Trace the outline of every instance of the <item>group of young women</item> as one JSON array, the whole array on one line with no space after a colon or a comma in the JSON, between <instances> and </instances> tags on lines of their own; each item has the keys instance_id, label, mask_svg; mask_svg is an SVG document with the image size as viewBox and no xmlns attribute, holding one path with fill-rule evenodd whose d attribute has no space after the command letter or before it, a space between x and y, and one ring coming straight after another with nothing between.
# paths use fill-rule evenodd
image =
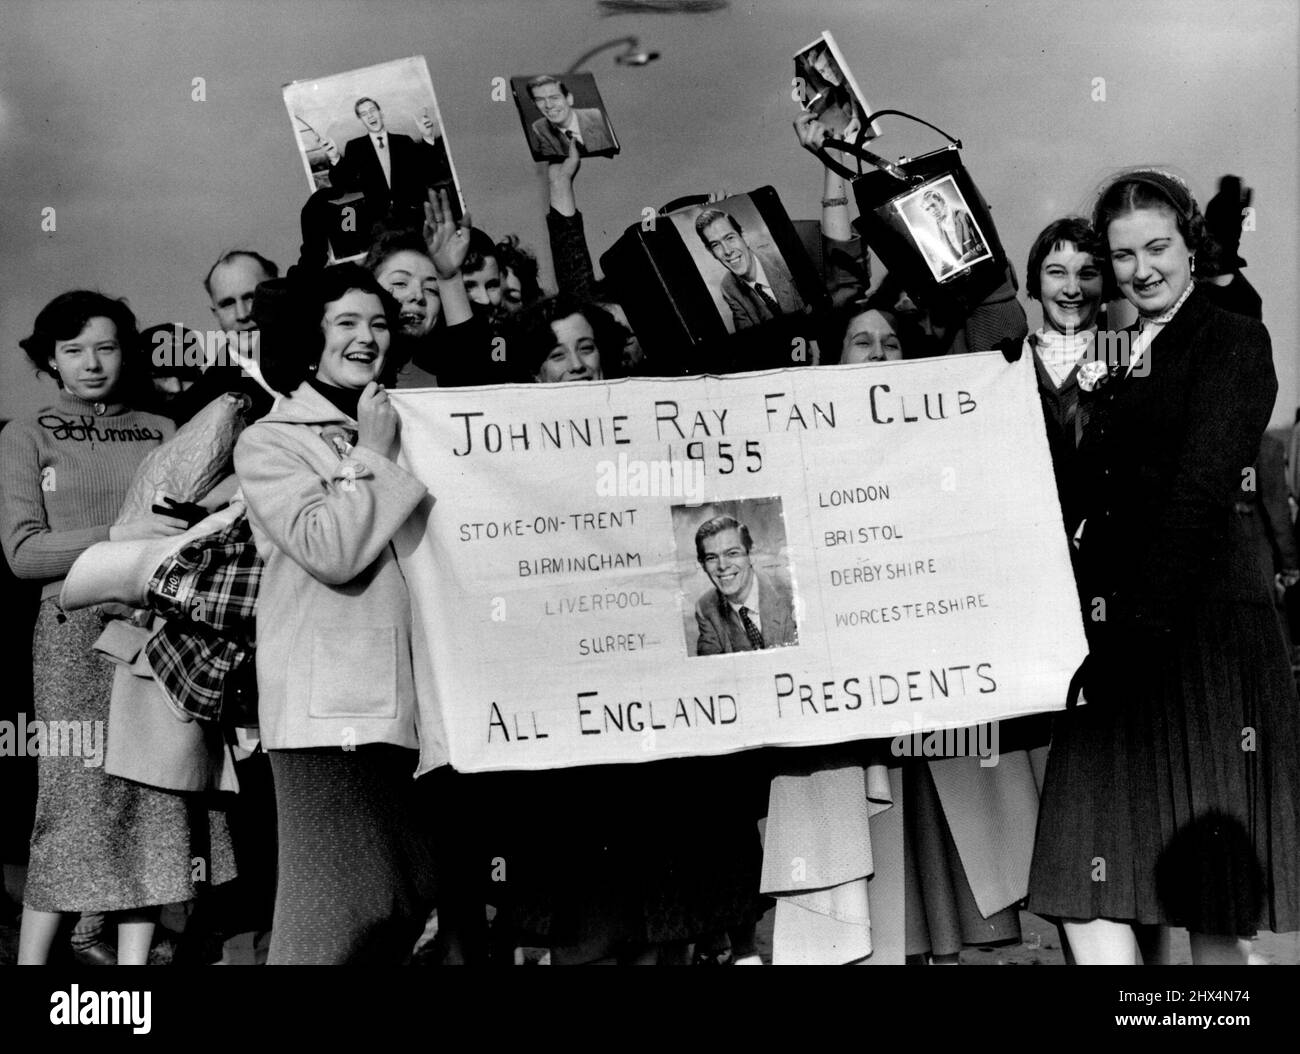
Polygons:
<instances>
[{"instance_id":1,"label":"group of young women","mask_svg":"<svg viewBox=\"0 0 1300 1054\"><path fill-rule=\"evenodd\" d=\"M845 962L897 953L952 962L963 945L1016 939L1018 904L1062 923L1075 962L1132 962L1161 956L1160 927L1188 927L1197 961L1243 961L1256 929L1300 929L1300 725L1294 684L1258 552L1234 522L1234 504L1271 413L1277 386L1265 327L1214 307L1196 285L1195 262L1206 233L1189 188L1162 171L1120 173L1102 190L1091 222L1071 217L1048 225L1029 252L1027 284L1044 324L1024 341L1036 371L1089 641L1080 701L1050 722L1029 722L992 769L965 758L904 762L877 756L868 744L785 754L771 782L762 880L753 821L765 810L736 801L732 821L690 832L659 830L638 848L634 831L561 832L579 859L600 864L567 892L547 880L511 902L514 924L563 950L554 961L683 961L685 948L730 930L738 958L750 959L759 889L778 898L777 961ZM401 341L427 337L435 285L459 322L470 318L452 282L466 249L466 227L448 222L427 253L409 245L312 276L299 332L266 376L283 398L239 439L233 464L265 571L259 596L257 665L262 746L271 756L280 830L272 963L400 961L410 953L439 884L471 902L439 907L449 932L474 915L475 882L458 883L442 816L475 809L474 802L414 773L416 752L409 595L391 541L430 494L396 462L402 436L384 388ZM163 536L183 529L165 516L110 527L138 461L172 433L168 422L130 409L135 322L119 301L71 292L42 310L25 350L60 388L57 402L0 438L4 551L18 575L56 582L85 548L101 539ZM118 912L118 961L143 962L157 906L192 897L193 811L184 798L122 781L75 759L43 757L20 949L23 962L45 961L61 912ZM603 308L563 293L523 309L513 349L537 383L605 380L618 368L626 335ZM107 670L89 651L104 622L98 611L64 614L48 589L34 640L37 718L105 719ZM841 363L887 361L919 353L924 331L895 294L875 296L846 312ZM1118 361L1106 361L1098 320L1115 287L1139 314ZM823 856L825 886L794 891L772 876L793 847ZM664 762L637 776L662 794L717 788L705 761L658 779ZM510 790L562 802L582 769L549 783L535 776ZM96 442L69 442L53 422L73 418L93 426ZM535 876L560 859L533 840L524 851ZM473 838L473 868L491 866Z\"/></svg>"}]
</instances>

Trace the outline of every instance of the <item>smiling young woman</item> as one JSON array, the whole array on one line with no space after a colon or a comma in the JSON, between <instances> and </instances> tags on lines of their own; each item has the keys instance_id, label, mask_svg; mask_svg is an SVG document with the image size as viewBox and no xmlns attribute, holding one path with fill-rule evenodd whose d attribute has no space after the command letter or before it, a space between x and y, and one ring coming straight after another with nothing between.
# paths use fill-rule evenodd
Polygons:
<instances>
[{"instance_id":1,"label":"smiling young woman","mask_svg":"<svg viewBox=\"0 0 1300 1054\"><path fill-rule=\"evenodd\" d=\"M1080 217L1067 217L1050 222L1035 240L1029 252L1026 273L1026 289L1030 297L1040 303L1044 325L1027 337L1025 347L1032 353L1067 534L1072 535L1078 521L1075 476L1075 453L1082 435L1085 417L1080 414L1079 370L1088 361L1096 357L1098 319L1104 301L1113 295L1109 269L1103 266L1101 241L1088 221Z\"/></svg>"},{"instance_id":2,"label":"smiling young woman","mask_svg":"<svg viewBox=\"0 0 1300 1054\"><path fill-rule=\"evenodd\" d=\"M431 859L415 796L416 737L409 598L391 538L426 496L426 487L396 465L397 415L379 383L396 323L397 305L367 270L347 263L321 271L304 298L302 356L274 380L279 390L292 393L240 437L234 463L247 504L255 544L266 563L256 611L260 735L271 760L278 815L279 873L269 959L270 963L396 963L408 956L429 909Z\"/></svg>"},{"instance_id":3,"label":"smiling young woman","mask_svg":"<svg viewBox=\"0 0 1300 1054\"><path fill-rule=\"evenodd\" d=\"M139 354L135 318L123 302L92 291L72 291L55 298L37 315L32 334L20 343L33 363L58 383L58 397L27 421L14 422L0 438L0 533L9 565L19 577L40 580L44 586L32 647L35 715L39 722L77 722L79 727L107 727L113 672L91 649L109 620L99 607L63 612L58 607L59 585L75 560L96 541L161 538L185 530L183 522L155 515L125 524L114 523L142 459L174 433L172 422L129 406L147 367ZM210 852L191 842L190 808L184 798L109 775L102 768L54 751L38 758L38 797L20 937L19 963L47 962L63 912L116 913L118 963L145 963L159 905L193 898L192 858L206 855L213 884L233 877L229 837L221 814L210 814ZM112 950L102 945L78 948L101 961L112 961Z\"/></svg>"},{"instance_id":4,"label":"smiling young woman","mask_svg":"<svg viewBox=\"0 0 1300 1054\"><path fill-rule=\"evenodd\" d=\"M1116 375L1089 397L1091 409L1078 452L1081 531L1079 573L1091 650L1081 676L1086 705L1064 712L1055 724L1031 876L1029 910L1062 919L1078 962L1134 963L1144 929L1186 926L1196 962L1245 962L1248 939L1262 926L1283 933L1300 928L1300 762L1296 691L1257 546L1235 512L1244 472L1253 466L1277 391L1268 333L1259 322L1219 310L1193 284L1194 257L1204 238L1204 220L1185 183L1165 173L1139 170L1115 177L1098 200L1094 220L1117 284L1141 318Z\"/></svg>"}]
</instances>

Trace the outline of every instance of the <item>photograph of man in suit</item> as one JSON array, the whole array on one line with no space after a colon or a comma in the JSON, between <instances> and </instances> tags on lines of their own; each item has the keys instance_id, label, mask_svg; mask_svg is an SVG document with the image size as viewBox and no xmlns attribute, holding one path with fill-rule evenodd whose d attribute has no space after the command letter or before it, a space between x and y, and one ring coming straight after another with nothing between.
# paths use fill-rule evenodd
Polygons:
<instances>
[{"instance_id":1,"label":"photograph of man in suit","mask_svg":"<svg viewBox=\"0 0 1300 1054\"><path fill-rule=\"evenodd\" d=\"M701 656L768 649L798 644L790 585L769 576L753 566L751 555L753 544L748 527L728 514L709 519L698 528L695 538L697 559L713 587L698 598L695 611L699 634L695 654Z\"/></svg>"},{"instance_id":2,"label":"photograph of man in suit","mask_svg":"<svg viewBox=\"0 0 1300 1054\"><path fill-rule=\"evenodd\" d=\"M952 208L944 194L933 188L926 191L921 197L922 208L934 222L938 241L931 241L930 246L937 245L940 251L938 257L932 250L928 253L942 276L988 252L978 233L969 212L962 207Z\"/></svg>"},{"instance_id":3,"label":"photograph of man in suit","mask_svg":"<svg viewBox=\"0 0 1300 1054\"><path fill-rule=\"evenodd\" d=\"M387 130L380 105L372 98L362 97L354 104L354 111L367 133L350 140L341 153L331 138L321 139L330 167L331 186L341 190L360 190L376 215L390 214L394 217L423 219L423 206L429 189L447 189L449 200L457 200L446 150L427 111L416 120L423 135L421 141Z\"/></svg>"},{"instance_id":4,"label":"photograph of man in suit","mask_svg":"<svg viewBox=\"0 0 1300 1054\"><path fill-rule=\"evenodd\" d=\"M804 306L786 264L775 251L763 248L755 249L748 242L738 221L730 214L716 208L707 208L700 213L695 222L695 230L711 254L727 270L721 281L722 296L731 311L735 330L742 330L779 315L801 311Z\"/></svg>"},{"instance_id":5,"label":"photograph of man in suit","mask_svg":"<svg viewBox=\"0 0 1300 1054\"><path fill-rule=\"evenodd\" d=\"M562 158L569 157L569 141L576 142L580 155L584 156L599 151L612 149L614 145L607 129L603 114L598 108L574 108L574 98L562 81L550 75L543 75L528 81L527 90L542 116L533 122L530 129L530 144L535 153Z\"/></svg>"}]
</instances>

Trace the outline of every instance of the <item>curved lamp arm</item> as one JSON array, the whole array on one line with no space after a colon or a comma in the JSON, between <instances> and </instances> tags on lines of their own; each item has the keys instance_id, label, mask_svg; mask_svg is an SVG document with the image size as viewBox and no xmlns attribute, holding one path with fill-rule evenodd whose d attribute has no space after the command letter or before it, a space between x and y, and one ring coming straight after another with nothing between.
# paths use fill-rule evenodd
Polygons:
<instances>
[{"instance_id":1,"label":"curved lamp arm","mask_svg":"<svg viewBox=\"0 0 1300 1054\"><path fill-rule=\"evenodd\" d=\"M618 64L640 66L645 65L657 58L659 53L640 49L639 37L629 36L605 42L587 51L571 64L566 73L574 73L579 71L583 65L602 52L615 47L623 46L625 50L614 59Z\"/></svg>"}]
</instances>

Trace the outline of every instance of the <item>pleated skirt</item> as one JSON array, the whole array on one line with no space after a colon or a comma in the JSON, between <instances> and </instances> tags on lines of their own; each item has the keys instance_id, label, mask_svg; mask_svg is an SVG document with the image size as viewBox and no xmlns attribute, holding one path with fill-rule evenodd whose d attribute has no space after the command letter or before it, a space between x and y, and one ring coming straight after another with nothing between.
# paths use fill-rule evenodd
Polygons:
<instances>
[{"instance_id":1,"label":"pleated skirt","mask_svg":"<svg viewBox=\"0 0 1300 1054\"><path fill-rule=\"evenodd\" d=\"M1046 775L1030 882L1029 909L1044 916L1184 926L1198 933L1245 937L1263 927L1280 933L1300 929L1300 716L1295 685L1274 611L1269 605L1218 603L1200 605L1171 643L1119 677L1111 697L1095 699L1057 718Z\"/></svg>"}]
</instances>

